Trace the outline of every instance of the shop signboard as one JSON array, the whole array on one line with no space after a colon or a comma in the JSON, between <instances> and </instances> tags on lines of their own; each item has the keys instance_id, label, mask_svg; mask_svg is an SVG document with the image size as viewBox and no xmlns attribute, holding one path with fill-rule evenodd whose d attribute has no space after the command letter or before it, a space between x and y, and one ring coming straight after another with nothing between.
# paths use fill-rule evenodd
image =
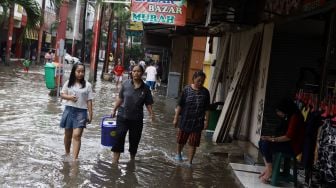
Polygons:
<instances>
[{"instance_id":1,"label":"shop signboard","mask_svg":"<svg viewBox=\"0 0 336 188\"><path fill-rule=\"evenodd\" d=\"M320 8L324 6L329 0L285 0L287 1L281 0L266 0L264 9L266 13L267 17L272 18L276 15L288 16L289 15L297 15L306 12L312 11Z\"/></svg>"},{"instance_id":2,"label":"shop signboard","mask_svg":"<svg viewBox=\"0 0 336 188\"><path fill-rule=\"evenodd\" d=\"M184 26L186 21L187 7L187 0L132 0L131 9L131 20L135 22L153 23L160 24L165 24L179 26Z\"/></svg>"},{"instance_id":3,"label":"shop signboard","mask_svg":"<svg viewBox=\"0 0 336 188\"><path fill-rule=\"evenodd\" d=\"M143 31L143 26L142 22L132 22L131 20L130 24L129 29L133 31Z\"/></svg>"}]
</instances>

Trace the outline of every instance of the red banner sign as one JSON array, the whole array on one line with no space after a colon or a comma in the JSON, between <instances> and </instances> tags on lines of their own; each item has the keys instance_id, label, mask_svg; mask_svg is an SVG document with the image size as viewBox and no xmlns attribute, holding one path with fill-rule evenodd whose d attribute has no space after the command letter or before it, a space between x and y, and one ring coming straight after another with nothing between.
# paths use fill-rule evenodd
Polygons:
<instances>
[{"instance_id":1,"label":"red banner sign","mask_svg":"<svg viewBox=\"0 0 336 188\"><path fill-rule=\"evenodd\" d=\"M131 20L135 22L154 23L166 24L180 26L184 26L186 21L187 0L132 0L131 11Z\"/></svg>"}]
</instances>

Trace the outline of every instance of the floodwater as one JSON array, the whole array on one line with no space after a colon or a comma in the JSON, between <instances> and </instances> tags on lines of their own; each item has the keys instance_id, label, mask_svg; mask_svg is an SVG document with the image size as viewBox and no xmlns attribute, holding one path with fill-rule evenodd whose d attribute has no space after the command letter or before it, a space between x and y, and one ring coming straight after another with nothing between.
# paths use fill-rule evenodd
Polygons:
<instances>
[{"instance_id":1,"label":"floodwater","mask_svg":"<svg viewBox=\"0 0 336 188\"><path fill-rule=\"evenodd\" d=\"M143 135L135 162L130 162L128 152L121 155L120 164L112 165L112 157L110 149L100 146L100 121L103 116L110 114L116 95L116 90L112 82L98 80L94 86L94 118L92 124L88 125L84 132L82 139L82 144L78 163L64 158L63 129L59 128L59 123L63 108L59 99L48 95L49 90L45 87L44 78L44 71L42 66L33 67L27 75L19 66L4 67L0 64L0 187L7 187L227 187L234 188L239 186L228 166L228 158L221 155L215 155L209 151L215 146L204 136L200 147L197 151L192 169L174 161L176 131L172 125L173 109L175 101L158 95L154 96L155 103L154 107L155 115L155 120L152 124L145 116ZM65 79L69 74L71 65L66 65L65 70ZM128 150L128 141L126 141L125 151Z\"/></svg>"}]
</instances>

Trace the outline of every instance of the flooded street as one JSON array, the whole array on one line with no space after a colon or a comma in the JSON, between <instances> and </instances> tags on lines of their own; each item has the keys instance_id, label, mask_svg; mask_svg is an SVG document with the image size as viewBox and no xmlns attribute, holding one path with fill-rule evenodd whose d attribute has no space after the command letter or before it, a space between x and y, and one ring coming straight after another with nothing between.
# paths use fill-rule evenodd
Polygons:
<instances>
[{"instance_id":1,"label":"flooded street","mask_svg":"<svg viewBox=\"0 0 336 188\"><path fill-rule=\"evenodd\" d=\"M176 132L172 124L173 111L176 101L158 95L154 96L155 106L154 104L155 121L151 123L145 114L144 128L135 162L129 162L130 157L128 152L121 155L120 164L116 166L111 164L112 154L110 150L101 146L100 141L100 130L101 118L105 115L109 115L112 109L114 100L117 95L114 83L100 80L101 67L98 68L98 81L93 85L94 93L93 121L84 131L82 138L82 144L78 164L64 160L63 129L59 128L59 124L63 108L59 98L48 96L49 90L45 87L43 67L33 67L28 74L23 73L23 69L12 66L8 67L0 66L0 178L0 187L227 187L234 188L239 186L228 166L228 158L221 155L215 155L211 152L214 145L203 135L200 148L196 152L193 168L189 168L174 161L176 142ZM71 66L67 65L65 69L65 80L69 77ZM128 142L126 140L125 151L128 150ZM85 75L88 76L88 68Z\"/></svg>"}]
</instances>

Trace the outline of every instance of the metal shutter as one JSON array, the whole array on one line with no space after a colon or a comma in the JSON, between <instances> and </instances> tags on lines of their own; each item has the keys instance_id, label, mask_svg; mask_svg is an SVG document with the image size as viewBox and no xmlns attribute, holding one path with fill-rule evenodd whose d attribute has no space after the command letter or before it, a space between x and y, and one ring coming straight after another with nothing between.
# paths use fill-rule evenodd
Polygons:
<instances>
[{"instance_id":1,"label":"metal shutter","mask_svg":"<svg viewBox=\"0 0 336 188\"><path fill-rule=\"evenodd\" d=\"M324 29L323 24L319 24L318 28L314 28L316 32L309 30L304 31L306 27L302 27L302 31L298 32L300 25L299 23L298 26L294 28L292 33L290 29L285 32L283 31L275 30L273 39L270 63L265 100L265 104L263 122L262 135L275 135L279 134L278 128L279 120L275 113L275 107L282 98L288 96L293 98L297 89L296 84L299 78L300 69L304 67L314 68L318 73L321 60L324 55L323 53L324 49L322 45L322 33ZM313 23L310 27L314 27Z\"/></svg>"}]
</instances>

